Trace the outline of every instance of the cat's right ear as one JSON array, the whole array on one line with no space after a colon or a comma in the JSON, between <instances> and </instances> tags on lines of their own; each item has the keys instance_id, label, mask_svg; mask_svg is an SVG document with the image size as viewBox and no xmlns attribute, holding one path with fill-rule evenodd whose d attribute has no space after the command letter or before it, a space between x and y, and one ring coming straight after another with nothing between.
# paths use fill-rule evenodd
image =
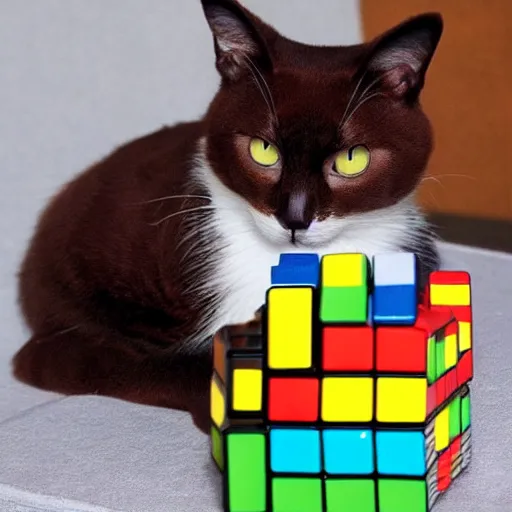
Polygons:
<instances>
[{"instance_id":1,"label":"cat's right ear","mask_svg":"<svg viewBox=\"0 0 512 512\"><path fill-rule=\"evenodd\" d=\"M374 41L366 69L380 76L383 85L397 96L401 97L405 96L416 97L423 87L426 73L443 32L443 19L439 13L427 13L410 18L381 36Z\"/></svg>"},{"instance_id":2,"label":"cat's right ear","mask_svg":"<svg viewBox=\"0 0 512 512\"><path fill-rule=\"evenodd\" d=\"M272 63L264 40L257 27L259 20L245 9L235 0L201 0L205 15L213 35L215 47L217 69L223 78L229 81L236 81L249 70L249 66L257 66L260 71L267 71L271 69Z\"/></svg>"}]
</instances>

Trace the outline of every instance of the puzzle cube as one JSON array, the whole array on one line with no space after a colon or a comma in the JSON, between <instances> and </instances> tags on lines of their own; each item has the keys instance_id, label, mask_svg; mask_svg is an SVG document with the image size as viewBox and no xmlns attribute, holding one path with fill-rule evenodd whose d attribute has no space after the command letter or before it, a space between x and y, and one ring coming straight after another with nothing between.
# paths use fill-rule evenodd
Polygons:
<instances>
[{"instance_id":1,"label":"puzzle cube","mask_svg":"<svg viewBox=\"0 0 512 512\"><path fill-rule=\"evenodd\" d=\"M372 313L374 325L412 325L416 322L418 297L417 282L417 263L415 254L406 253L378 254L373 259L373 282L374 286L372 300Z\"/></svg>"},{"instance_id":2,"label":"puzzle cube","mask_svg":"<svg viewBox=\"0 0 512 512\"><path fill-rule=\"evenodd\" d=\"M224 473L224 508L228 512L430 512L438 497L449 489L452 482L471 462L471 407L468 383L473 375L470 302L469 277L463 273L432 273L423 303L419 305L414 255L377 255L373 261L373 274L369 273L368 260L363 254L326 255L321 260L315 255L282 255L278 266L272 269L272 284L267 293L265 304L251 323L223 328L214 338L214 369L211 385L211 453L216 464Z\"/></svg>"}]
</instances>

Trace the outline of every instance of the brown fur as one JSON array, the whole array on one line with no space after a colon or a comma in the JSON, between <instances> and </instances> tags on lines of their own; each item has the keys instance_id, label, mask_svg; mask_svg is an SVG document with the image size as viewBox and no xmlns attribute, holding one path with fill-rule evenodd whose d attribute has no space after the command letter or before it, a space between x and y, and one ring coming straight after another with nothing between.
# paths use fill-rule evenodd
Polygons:
<instances>
[{"instance_id":1,"label":"brown fur","mask_svg":"<svg viewBox=\"0 0 512 512\"><path fill-rule=\"evenodd\" d=\"M20 380L35 386L68 394L97 393L146 404L191 410L198 426L204 430L208 423L207 397L211 365L211 347L206 342L202 351L191 354L181 350L181 342L193 333L198 321L212 305L210 299L194 300L185 292L191 276L180 268L184 259L194 260L181 214L159 221L182 210L206 204L202 199L189 197L159 200L162 196L208 195L208 191L191 182L190 175L199 138L208 135L208 161L222 182L260 211L275 216L285 225L309 222L389 206L414 190L426 166L432 145L430 126L417 101L424 75L442 29L438 15L427 15L408 24L433 33L422 69L414 73L409 65L398 65L389 70L381 70L378 57L401 33L401 27L368 44L342 48L313 47L287 40L232 0L202 0L214 36L222 85L202 121L165 128L121 147L68 184L56 196L41 217L20 271L20 305L33 336L14 358L14 373ZM342 149L362 142L377 149L367 172L359 180L343 180L332 174L332 156ZM253 163L246 149L249 138L257 135L279 146L283 159L278 169L263 170ZM380 93L359 108L348 123L340 123L359 80L361 88L373 87ZM231 25L222 24L227 10L238 22L234 51L226 51L218 41L233 34ZM307 202L297 215L294 201L300 191L307 191Z\"/></svg>"}]
</instances>

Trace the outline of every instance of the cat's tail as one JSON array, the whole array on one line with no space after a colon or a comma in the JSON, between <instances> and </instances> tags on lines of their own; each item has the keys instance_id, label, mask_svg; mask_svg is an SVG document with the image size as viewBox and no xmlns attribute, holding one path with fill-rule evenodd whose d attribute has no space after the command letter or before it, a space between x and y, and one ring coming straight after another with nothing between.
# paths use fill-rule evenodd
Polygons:
<instances>
[{"instance_id":1,"label":"cat's tail","mask_svg":"<svg viewBox=\"0 0 512 512\"><path fill-rule=\"evenodd\" d=\"M25 383L42 389L70 395L83 394L98 394L138 403L190 411L199 429L207 431L209 423L209 386L212 364L211 345L206 345L203 353L191 355L179 353L170 349L155 349L152 353L139 349L137 343L109 331L102 334L90 334L79 327L60 330L52 335L40 336L34 335L13 358L13 371L16 378Z\"/></svg>"}]
</instances>

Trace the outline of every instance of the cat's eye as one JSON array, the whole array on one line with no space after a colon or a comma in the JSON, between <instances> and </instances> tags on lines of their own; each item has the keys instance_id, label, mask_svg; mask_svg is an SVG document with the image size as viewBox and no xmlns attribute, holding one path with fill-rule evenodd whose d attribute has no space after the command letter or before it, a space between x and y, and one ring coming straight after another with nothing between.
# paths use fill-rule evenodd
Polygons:
<instances>
[{"instance_id":1,"label":"cat's eye","mask_svg":"<svg viewBox=\"0 0 512 512\"><path fill-rule=\"evenodd\" d=\"M260 165L265 167L269 167L273 166L278 163L280 157L277 148L268 142L260 138L252 138L250 142L249 150L252 158L256 163Z\"/></svg>"},{"instance_id":2,"label":"cat's eye","mask_svg":"<svg viewBox=\"0 0 512 512\"><path fill-rule=\"evenodd\" d=\"M333 170L341 175L345 177L354 177L363 173L368 167L370 163L370 151L364 145L358 145L339 153L336 157L333 164Z\"/></svg>"}]
</instances>

